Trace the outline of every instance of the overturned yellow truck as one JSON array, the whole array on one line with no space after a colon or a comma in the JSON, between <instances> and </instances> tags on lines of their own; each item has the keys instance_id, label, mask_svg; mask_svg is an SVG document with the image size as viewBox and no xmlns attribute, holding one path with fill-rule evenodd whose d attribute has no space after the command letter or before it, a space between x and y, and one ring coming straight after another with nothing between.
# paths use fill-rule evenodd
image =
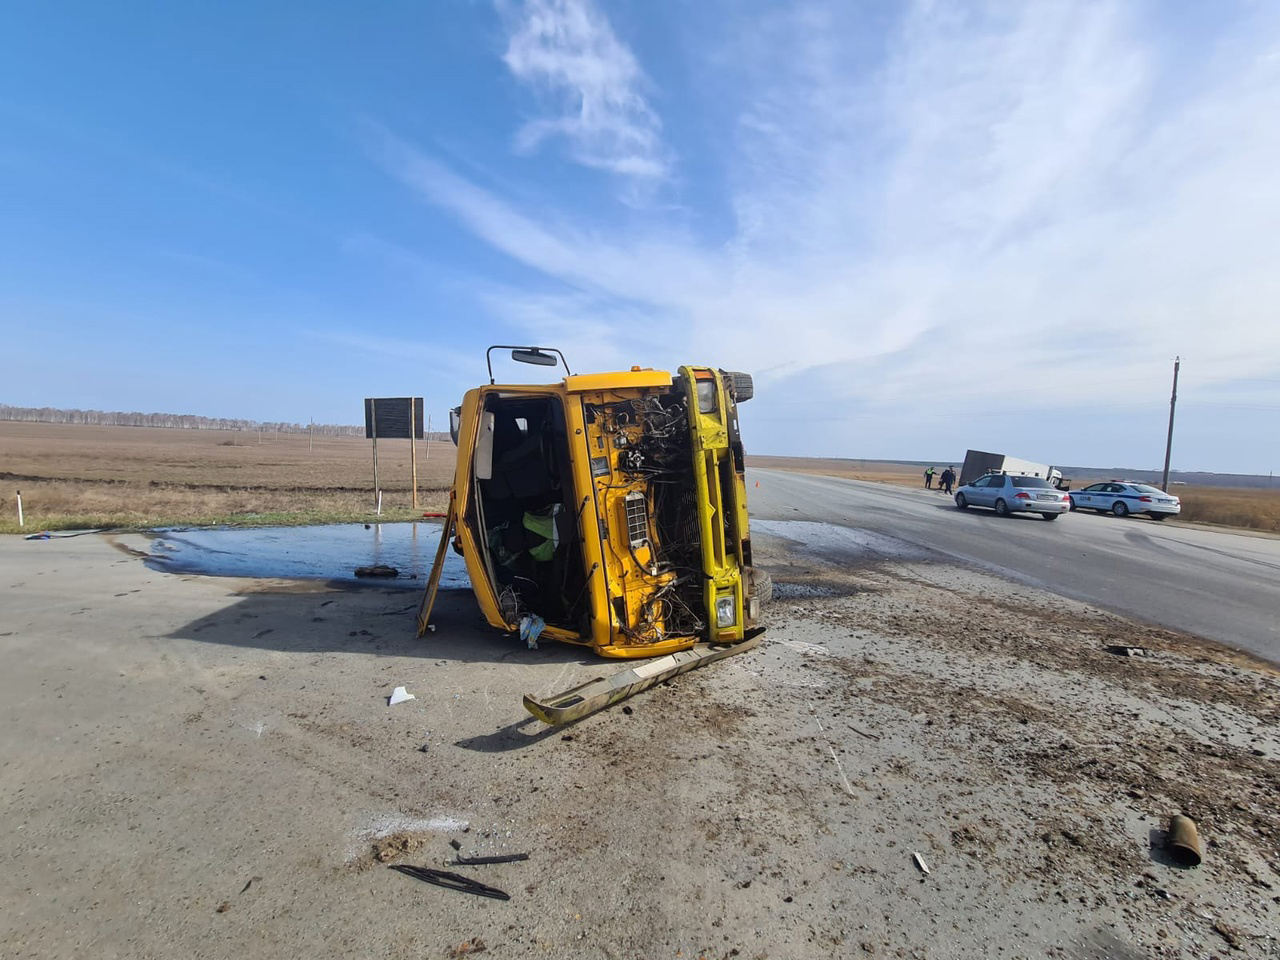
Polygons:
<instances>
[{"instance_id":1,"label":"overturned yellow truck","mask_svg":"<svg viewBox=\"0 0 1280 960\"><path fill-rule=\"evenodd\" d=\"M737 405L753 396L751 377L707 367L682 366L676 374L636 367L624 372L573 374L555 348L504 345L488 349L489 385L470 390L450 418L458 460L440 555L419 614L419 633L426 629L447 538L465 561L477 601L489 625L523 635L532 644L543 638L588 646L605 658L661 658L545 698L525 696L526 709L547 723L568 723L687 670L745 650L760 642L760 606L771 590L767 576L753 568ZM512 360L544 366L564 365L565 377L550 384L496 385L491 370L494 350L510 350Z\"/></svg>"}]
</instances>

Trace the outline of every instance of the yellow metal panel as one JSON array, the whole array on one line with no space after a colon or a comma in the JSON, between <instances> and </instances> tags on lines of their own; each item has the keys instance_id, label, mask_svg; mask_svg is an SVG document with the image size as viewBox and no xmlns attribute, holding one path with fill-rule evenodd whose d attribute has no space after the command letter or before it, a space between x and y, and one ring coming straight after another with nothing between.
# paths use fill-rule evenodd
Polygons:
<instances>
[{"instance_id":1,"label":"yellow metal panel","mask_svg":"<svg viewBox=\"0 0 1280 960\"><path fill-rule=\"evenodd\" d=\"M701 537L704 584L704 598L711 636L723 642L742 639L744 632L744 602L741 569L740 542L735 535L732 542L726 542L726 509L731 529L737 526L738 501L732 483L727 505L722 482L721 464L730 457L728 429L725 420L728 400L718 371L682 365L678 374L685 379L690 399L689 420L695 459L695 492ZM726 628L716 627L716 596L727 593L733 596L735 609L734 624ZM702 413L697 400L697 384L701 381L715 384L715 410Z\"/></svg>"},{"instance_id":2,"label":"yellow metal panel","mask_svg":"<svg viewBox=\"0 0 1280 960\"><path fill-rule=\"evenodd\" d=\"M484 561L483 551L475 536L472 520L477 509L472 473L472 460L483 409L483 389L474 389L465 393L461 407L453 496L457 535L477 603L487 622L492 626L504 629L514 629L514 625L508 623L502 618Z\"/></svg>"},{"instance_id":3,"label":"yellow metal panel","mask_svg":"<svg viewBox=\"0 0 1280 960\"><path fill-rule=\"evenodd\" d=\"M610 391L626 389L651 388L663 388L672 386L672 378L670 372L653 370L634 371L567 376L564 380L565 389L572 393L582 393L596 391Z\"/></svg>"}]
</instances>

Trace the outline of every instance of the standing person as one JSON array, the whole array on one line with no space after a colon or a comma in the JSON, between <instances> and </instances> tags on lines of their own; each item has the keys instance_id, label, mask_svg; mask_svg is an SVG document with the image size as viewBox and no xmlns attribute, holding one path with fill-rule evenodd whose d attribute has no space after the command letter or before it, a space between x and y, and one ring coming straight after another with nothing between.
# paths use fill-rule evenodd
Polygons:
<instances>
[{"instance_id":1,"label":"standing person","mask_svg":"<svg viewBox=\"0 0 1280 960\"><path fill-rule=\"evenodd\" d=\"M943 490L947 495L951 494L953 484L955 480L954 468L951 465L941 474L941 481Z\"/></svg>"},{"instance_id":2,"label":"standing person","mask_svg":"<svg viewBox=\"0 0 1280 960\"><path fill-rule=\"evenodd\" d=\"M932 482L934 474L934 468L930 466L924 471L925 489L932 489Z\"/></svg>"}]
</instances>

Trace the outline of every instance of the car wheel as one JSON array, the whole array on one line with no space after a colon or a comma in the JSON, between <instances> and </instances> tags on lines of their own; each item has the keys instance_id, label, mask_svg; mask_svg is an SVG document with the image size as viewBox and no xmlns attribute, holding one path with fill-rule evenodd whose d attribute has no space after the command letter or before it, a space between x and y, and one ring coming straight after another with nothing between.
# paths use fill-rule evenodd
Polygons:
<instances>
[{"instance_id":1,"label":"car wheel","mask_svg":"<svg viewBox=\"0 0 1280 960\"><path fill-rule=\"evenodd\" d=\"M1068 497L1069 503L1069 509L1072 511L1076 511L1078 508L1074 498Z\"/></svg>"},{"instance_id":2,"label":"car wheel","mask_svg":"<svg viewBox=\"0 0 1280 960\"><path fill-rule=\"evenodd\" d=\"M1167 518L1167 514L1157 513L1150 513L1149 515L1150 519L1157 521L1162 521Z\"/></svg>"},{"instance_id":3,"label":"car wheel","mask_svg":"<svg viewBox=\"0 0 1280 960\"><path fill-rule=\"evenodd\" d=\"M1009 511L1006 503L1004 499L997 499L995 503L994 508L996 515L1004 517L1009 516Z\"/></svg>"},{"instance_id":4,"label":"car wheel","mask_svg":"<svg viewBox=\"0 0 1280 960\"><path fill-rule=\"evenodd\" d=\"M1041 515L1043 519L1049 521L1053 521L1058 518L1059 514L1049 513L1043 513Z\"/></svg>"},{"instance_id":5,"label":"car wheel","mask_svg":"<svg viewBox=\"0 0 1280 960\"><path fill-rule=\"evenodd\" d=\"M967 509L968 505L967 500L963 494L956 494L955 499L957 508L962 510Z\"/></svg>"},{"instance_id":6,"label":"car wheel","mask_svg":"<svg viewBox=\"0 0 1280 960\"><path fill-rule=\"evenodd\" d=\"M1129 509L1123 501L1116 501L1113 505L1111 512L1117 517L1125 517L1130 513Z\"/></svg>"}]
</instances>

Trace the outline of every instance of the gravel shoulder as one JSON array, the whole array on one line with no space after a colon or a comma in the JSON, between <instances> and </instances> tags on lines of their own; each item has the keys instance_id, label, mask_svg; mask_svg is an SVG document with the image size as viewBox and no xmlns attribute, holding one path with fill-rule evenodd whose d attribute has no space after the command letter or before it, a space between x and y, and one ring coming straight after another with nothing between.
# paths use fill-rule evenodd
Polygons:
<instances>
[{"instance_id":1,"label":"gravel shoulder","mask_svg":"<svg viewBox=\"0 0 1280 960\"><path fill-rule=\"evenodd\" d=\"M547 693L619 668L566 645L530 649L483 626L467 591L442 592L431 635L413 638L416 591L378 586L172 575L143 564L141 537L0 541L0 799L7 814L0 846L0 940L8 957L198 957L460 957L483 951L493 957L1276 957L1280 944L1280 678L1273 667L1203 641L1143 625L920 552L834 540L815 524L773 524L755 535L757 553L778 587L764 646L681 678L567 729L547 729L522 711L523 692ZM528 862L449 868L510 893L506 902L433 887L388 869L393 862L442 867L455 840L465 856L529 852ZM1161 844L1170 813L1193 816L1207 845L1203 865L1176 867ZM389 707L385 698L401 684L417 699ZM1106 652L1113 645L1144 648L1136 657Z\"/></svg>"}]
</instances>

